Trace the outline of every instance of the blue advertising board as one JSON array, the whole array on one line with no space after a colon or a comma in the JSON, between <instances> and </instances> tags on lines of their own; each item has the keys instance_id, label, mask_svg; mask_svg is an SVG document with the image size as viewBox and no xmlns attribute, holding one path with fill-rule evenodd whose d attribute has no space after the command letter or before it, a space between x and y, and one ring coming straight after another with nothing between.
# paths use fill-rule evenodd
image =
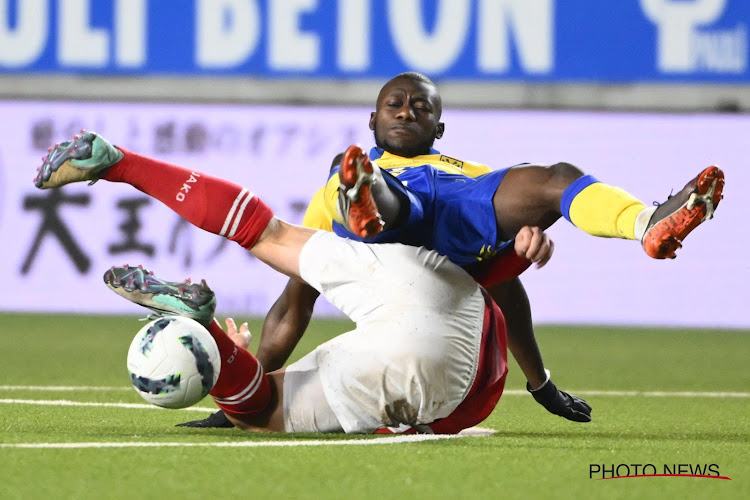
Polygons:
<instances>
[{"instance_id":1,"label":"blue advertising board","mask_svg":"<svg viewBox=\"0 0 750 500\"><path fill-rule=\"evenodd\" d=\"M750 3L746 0L0 0L0 74L180 75L249 76L269 78L380 79L406 70L418 70L438 79L558 82L709 82L744 83L750 81L748 33Z\"/></svg>"}]
</instances>

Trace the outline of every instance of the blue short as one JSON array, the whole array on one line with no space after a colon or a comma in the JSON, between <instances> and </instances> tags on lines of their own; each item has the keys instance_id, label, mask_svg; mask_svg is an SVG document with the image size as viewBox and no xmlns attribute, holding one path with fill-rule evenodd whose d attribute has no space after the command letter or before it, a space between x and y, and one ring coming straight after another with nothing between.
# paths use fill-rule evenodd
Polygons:
<instances>
[{"instance_id":1,"label":"blue short","mask_svg":"<svg viewBox=\"0 0 750 500\"><path fill-rule=\"evenodd\" d=\"M433 249L446 256L454 263L463 266L494 256L501 249L508 245L511 241L498 241L497 223L492 198L509 168L495 171L473 178L463 175L449 174L428 165L399 169L397 177L382 169L385 181L389 186L402 194L402 199L407 200L410 208L408 222L395 229L387 231L365 241L380 243L396 242ZM343 225L333 222L334 233L347 238L364 241L350 234Z\"/></svg>"}]
</instances>

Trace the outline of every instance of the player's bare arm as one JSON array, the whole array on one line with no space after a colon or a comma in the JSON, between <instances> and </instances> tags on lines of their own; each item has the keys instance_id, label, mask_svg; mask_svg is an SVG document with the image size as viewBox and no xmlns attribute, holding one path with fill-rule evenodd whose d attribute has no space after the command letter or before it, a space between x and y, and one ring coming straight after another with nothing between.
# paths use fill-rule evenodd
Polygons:
<instances>
[{"instance_id":1,"label":"player's bare arm","mask_svg":"<svg viewBox=\"0 0 750 500\"><path fill-rule=\"evenodd\" d=\"M547 380L542 356L537 343L533 327L530 305L526 292L519 278L515 278L509 281L499 283L487 288L488 291L501 309L505 318L508 337L508 347L531 387L535 389L540 387Z\"/></svg>"},{"instance_id":2,"label":"player's bare arm","mask_svg":"<svg viewBox=\"0 0 750 500\"><path fill-rule=\"evenodd\" d=\"M281 294L269 311L264 322L257 356L262 365L269 371L281 368L286 362L307 328L313 313L314 305L320 293L302 281L291 278Z\"/></svg>"}]
</instances>

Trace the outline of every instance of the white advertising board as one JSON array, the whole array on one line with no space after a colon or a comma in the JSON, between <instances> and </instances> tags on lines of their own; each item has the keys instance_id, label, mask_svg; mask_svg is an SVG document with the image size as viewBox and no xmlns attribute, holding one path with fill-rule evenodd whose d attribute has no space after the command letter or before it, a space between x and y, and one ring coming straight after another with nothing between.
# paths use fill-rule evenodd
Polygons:
<instances>
[{"instance_id":1,"label":"white advertising board","mask_svg":"<svg viewBox=\"0 0 750 500\"><path fill-rule=\"evenodd\" d=\"M264 315L287 281L236 245L191 227L165 207L127 185L99 182L95 186L71 185L60 190L38 191L31 180L49 145L70 138L80 127L95 130L125 148L241 184L263 198L282 218L299 223L310 196L325 181L332 157L354 141L370 146L369 108L288 107L134 103L87 103L0 101L0 275L3 281L0 311L103 313L138 313L139 309L106 290L100 278L110 265L142 264L169 279L205 278L217 292L220 313ZM720 164L727 174L726 196L714 220L695 231L674 261L655 261L646 257L636 242L593 238L562 219L549 232L557 244L553 260L542 270L531 269L523 275L536 322L692 326L750 327L750 314L746 307L750 265L744 255L750 245L746 224L750 212L741 189L750 187L750 171L747 167L749 115L675 115L461 110L445 112L446 135L435 147L450 156L477 161L499 168L522 162L545 163L568 161L606 182L623 187L646 202L663 201L672 189L677 191L705 165ZM321 301L317 314L337 314L333 308Z\"/></svg>"}]
</instances>

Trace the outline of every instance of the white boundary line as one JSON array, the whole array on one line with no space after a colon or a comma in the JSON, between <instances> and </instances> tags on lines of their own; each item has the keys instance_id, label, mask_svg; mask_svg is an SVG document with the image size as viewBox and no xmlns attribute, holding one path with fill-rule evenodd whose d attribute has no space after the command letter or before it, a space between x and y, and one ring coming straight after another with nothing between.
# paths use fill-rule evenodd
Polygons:
<instances>
[{"instance_id":1,"label":"white boundary line","mask_svg":"<svg viewBox=\"0 0 750 500\"><path fill-rule=\"evenodd\" d=\"M750 392L712 391L627 391L585 390L568 390L568 392L583 396L637 397L685 397L708 398L750 398ZM119 386L108 387L102 386L39 386L17 385L0 385L0 391L78 392L83 391L97 392L116 391L128 392L133 391L133 387ZM505 390L503 395L513 396L528 395L526 390ZM151 405L141 405L146 408ZM202 410L194 407L191 409Z\"/></svg>"},{"instance_id":2,"label":"white boundary line","mask_svg":"<svg viewBox=\"0 0 750 500\"><path fill-rule=\"evenodd\" d=\"M459 438L460 437L480 437L492 435L497 431L491 429L475 427L464 430L459 435L430 435L426 434L387 436L375 438L363 439L331 440L299 440L255 441L180 443L182 442L90 442L68 443L0 443L0 448L49 449L114 448L195 447L284 447L307 446L334 446L338 445L355 446L370 445L399 444ZM164 410L166 409L147 404L82 402L63 400L37 400L15 399L0 399L0 404L19 404L61 406L110 407L134 409ZM215 412L216 408L194 406L181 410Z\"/></svg>"},{"instance_id":3,"label":"white boundary line","mask_svg":"<svg viewBox=\"0 0 750 500\"><path fill-rule=\"evenodd\" d=\"M39 391L62 392L85 391L133 391L134 387L119 386L115 387L95 386L40 386L18 385L0 385L0 391Z\"/></svg>"},{"instance_id":4,"label":"white boundary line","mask_svg":"<svg viewBox=\"0 0 750 500\"><path fill-rule=\"evenodd\" d=\"M725 391L721 392L705 391L615 391L593 390L565 390L568 392L580 396L630 397L679 397L702 398L750 398L750 392L733 392ZM525 395L529 392L522 390L505 390L502 395Z\"/></svg>"},{"instance_id":5,"label":"white boundary line","mask_svg":"<svg viewBox=\"0 0 750 500\"><path fill-rule=\"evenodd\" d=\"M68 406L91 407L103 407L122 408L135 409L158 410L167 410L166 408L162 408L154 405L148 404L118 403L84 402L65 400L45 400L23 399L0 399L0 404L16 404L54 406ZM191 406L193 407L178 409L182 411L191 411L214 412L218 410L216 407L211 407Z\"/></svg>"},{"instance_id":6,"label":"white boundary line","mask_svg":"<svg viewBox=\"0 0 750 500\"><path fill-rule=\"evenodd\" d=\"M311 446L358 446L413 443L418 442L453 439L467 437L480 437L493 434L495 430L473 428L466 431L476 430L479 432L470 432L457 435L440 435L422 434L402 435L361 439L315 440L253 441L184 443L178 442L109 442L51 443L16 443L0 444L0 448L50 449L113 448L147 448L170 447L225 447L229 448L262 447L288 447Z\"/></svg>"},{"instance_id":7,"label":"white boundary line","mask_svg":"<svg viewBox=\"0 0 750 500\"><path fill-rule=\"evenodd\" d=\"M121 442L41 443L0 443L0 448L50 449L118 448L175 447L276 447L352 445L356 446L369 445L398 444L466 437L478 437L494 434L495 430L475 427L464 431L458 435L409 435L391 436L367 439L254 441L185 443L175 442ZM570 391L583 396L646 397L685 397L708 398L750 398L750 392L648 391L591 391ZM85 402L64 400L6 399L0 399L0 404L15 404L61 406L96 407L160 410L165 409L149 404ZM0 390L9 391L48 391L55 392L108 391L132 391L130 387L44 386L7 386L0 386ZM186 411L214 412L216 408L195 406L181 410ZM504 395L520 396L529 394L522 390L505 390Z\"/></svg>"}]
</instances>

